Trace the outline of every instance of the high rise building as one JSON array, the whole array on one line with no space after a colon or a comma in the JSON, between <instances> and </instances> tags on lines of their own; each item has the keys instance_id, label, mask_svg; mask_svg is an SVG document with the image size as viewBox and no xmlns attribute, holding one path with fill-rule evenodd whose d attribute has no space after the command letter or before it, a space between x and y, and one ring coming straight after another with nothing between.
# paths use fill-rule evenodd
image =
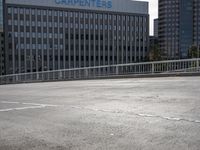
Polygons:
<instances>
[{"instance_id":1,"label":"high rise building","mask_svg":"<svg viewBox=\"0 0 200 150\"><path fill-rule=\"evenodd\" d=\"M148 7L148 2L141 2L129 0L25 0L5 0L5 19L4 17L5 29L6 67L7 74L33 72L62 69L86 67L128 63L145 61L148 55L149 20Z\"/></svg>"},{"instance_id":2,"label":"high rise building","mask_svg":"<svg viewBox=\"0 0 200 150\"><path fill-rule=\"evenodd\" d=\"M168 59L173 59L188 58L188 51L191 46L194 45L198 46L199 44L199 40L200 34L199 29L200 25L199 20L199 12L200 8L199 5L200 1L198 0L159 0L159 39L160 47L163 52L165 58Z\"/></svg>"},{"instance_id":3,"label":"high rise building","mask_svg":"<svg viewBox=\"0 0 200 150\"><path fill-rule=\"evenodd\" d=\"M194 13L193 17L194 21L193 36L194 45L197 45L195 46L200 47L200 0L194 0L194 2L193 9L194 7L193 13Z\"/></svg>"},{"instance_id":4,"label":"high rise building","mask_svg":"<svg viewBox=\"0 0 200 150\"><path fill-rule=\"evenodd\" d=\"M154 35L153 36L149 36L149 47L150 53L149 52L150 56L149 54L149 60L152 60L150 55L151 55L152 51L156 48L158 47L158 19L154 19Z\"/></svg>"},{"instance_id":5,"label":"high rise building","mask_svg":"<svg viewBox=\"0 0 200 150\"><path fill-rule=\"evenodd\" d=\"M154 19L154 37L158 38L158 18L156 19Z\"/></svg>"}]
</instances>

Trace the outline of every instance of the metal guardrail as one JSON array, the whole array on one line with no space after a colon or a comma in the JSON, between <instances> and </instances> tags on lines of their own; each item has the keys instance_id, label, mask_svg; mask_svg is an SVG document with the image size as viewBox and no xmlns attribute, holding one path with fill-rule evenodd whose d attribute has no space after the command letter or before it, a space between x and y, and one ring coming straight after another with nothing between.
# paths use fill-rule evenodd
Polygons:
<instances>
[{"instance_id":1,"label":"metal guardrail","mask_svg":"<svg viewBox=\"0 0 200 150\"><path fill-rule=\"evenodd\" d=\"M196 59L193 59L175 60L164 61L150 62L139 63L123 64L104 66L89 67L83 68L79 68L67 69L50 71L38 72L29 73L15 74L0 76L0 84L22 83L31 82L51 81L66 80L88 79L93 79L103 77L123 76L128 75L149 75L147 74L155 75L159 74L182 73L187 73L185 72L193 73L200 72L200 58Z\"/></svg>"}]
</instances>

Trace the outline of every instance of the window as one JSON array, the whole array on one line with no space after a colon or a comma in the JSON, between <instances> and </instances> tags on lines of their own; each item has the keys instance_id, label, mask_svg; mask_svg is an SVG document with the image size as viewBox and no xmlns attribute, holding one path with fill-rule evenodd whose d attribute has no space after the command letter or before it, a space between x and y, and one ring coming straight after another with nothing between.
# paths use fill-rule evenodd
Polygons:
<instances>
[{"instance_id":1,"label":"window","mask_svg":"<svg viewBox=\"0 0 200 150\"><path fill-rule=\"evenodd\" d=\"M12 12L12 8L8 8L8 13L11 14Z\"/></svg>"}]
</instances>

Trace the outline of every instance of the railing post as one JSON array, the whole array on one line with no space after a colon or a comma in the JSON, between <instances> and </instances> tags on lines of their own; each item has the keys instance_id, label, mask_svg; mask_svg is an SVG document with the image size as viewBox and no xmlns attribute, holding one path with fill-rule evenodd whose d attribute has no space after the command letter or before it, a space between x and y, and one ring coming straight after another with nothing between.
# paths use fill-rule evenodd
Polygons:
<instances>
[{"instance_id":1,"label":"railing post","mask_svg":"<svg viewBox=\"0 0 200 150\"><path fill-rule=\"evenodd\" d=\"M59 79L62 79L62 71L60 71L59 74Z\"/></svg>"},{"instance_id":2,"label":"railing post","mask_svg":"<svg viewBox=\"0 0 200 150\"><path fill-rule=\"evenodd\" d=\"M152 63L152 74L156 73L155 72L155 65L156 64Z\"/></svg>"},{"instance_id":3,"label":"railing post","mask_svg":"<svg viewBox=\"0 0 200 150\"><path fill-rule=\"evenodd\" d=\"M85 78L89 77L88 76L88 69L85 69Z\"/></svg>"},{"instance_id":4,"label":"railing post","mask_svg":"<svg viewBox=\"0 0 200 150\"><path fill-rule=\"evenodd\" d=\"M37 73L36 76L37 76L37 80L39 80L39 73Z\"/></svg>"},{"instance_id":5,"label":"railing post","mask_svg":"<svg viewBox=\"0 0 200 150\"><path fill-rule=\"evenodd\" d=\"M18 82L18 79L19 81L18 75L16 75L16 82Z\"/></svg>"},{"instance_id":6,"label":"railing post","mask_svg":"<svg viewBox=\"0 0 200 150\"><path fill-rule=\"evenodd\" d=\"M52 73L53 80L55 80L55 72L53 70Z\"/></svg>"},{"instance_id":7,"label":"railing post","mask_svg":"<svg viewBox=\"0 0 200 150\"><path fill-rule=\"evenodd\" d=\"M116 66L116 75L119 75L119 68L120 67Z\"/></svg>"}]
</instances>

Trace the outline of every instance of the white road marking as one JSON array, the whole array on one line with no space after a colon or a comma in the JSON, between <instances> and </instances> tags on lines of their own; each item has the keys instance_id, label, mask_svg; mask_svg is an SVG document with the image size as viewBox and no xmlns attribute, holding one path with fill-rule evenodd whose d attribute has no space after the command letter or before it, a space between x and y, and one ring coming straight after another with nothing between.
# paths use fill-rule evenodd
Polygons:
<instances>
[{"instance_id":1,"label":"white road marking","mask_svg":"<svg viewBox=\"0 0 200 150\"><path fill-rule=\"evenodd\" d=\"M8 104L19 104L19 102L11 102L5 101L1 101L1 103Z\"/></svg>"},{"instance_id":2,"label":"white road marking","mask_svg":"<svg viewBox=\"0 0 200 150\"><path fill-rule=\"evenodd\" d=\"M29 105L36 105L34 106L42 105L46 107L58 107L58 105L43 104L33 103L22 103L20 104Z\"/></svg>"},{"instance_id":3,"label":"white road marking","mask_svg":"<svg viewBox=\"0 0 200 150\"><path fill-rule=\"evenodd\" d=\"M1 101L0 103L7 104L16 104L27 105L31 105L33 106L22 107L14 108L0 109L0 112L4 112L13 111L19 110L34 109L39 109L47 107L58 107L58 105L53 105L45 104L31 103L13 102L5 101Z\"/></svg>"},{"instance_id":4,"label":"white road marking","mask_svg":"<svg viewBox=\"0 0 200 150\"><path fill-rule=\"evenodd\" d=\"M5 112L17 110L21 110L30 109L43 108L43 106L29 106L31 107L26 107L14 108L4 109L0 109L0 112Z\"/></svg>"}]
</instances>

